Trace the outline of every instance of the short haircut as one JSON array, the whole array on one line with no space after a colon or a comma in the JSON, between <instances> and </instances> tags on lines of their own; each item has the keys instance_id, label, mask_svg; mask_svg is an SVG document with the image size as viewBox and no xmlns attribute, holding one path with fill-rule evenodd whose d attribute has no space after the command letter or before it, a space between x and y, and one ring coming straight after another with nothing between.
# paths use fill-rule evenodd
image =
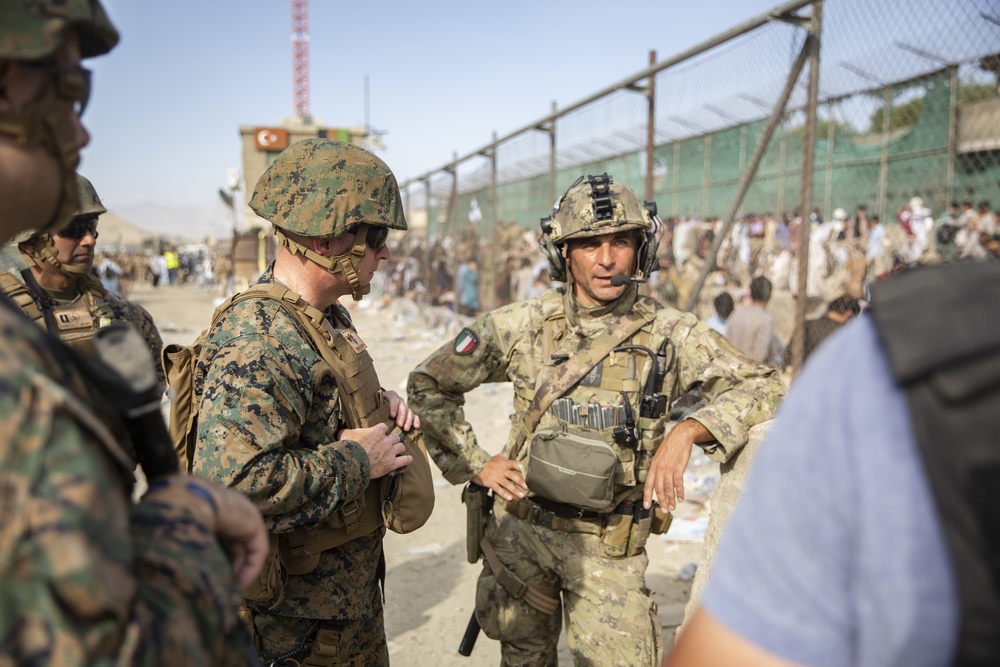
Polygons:
<instances>
[{"instance_id":1,"label":"short haircut","mask_svg":"<svg viewBox=\"0 0 1000 667\"><path fill-rule=\"evenodd\" d=\"M714 302L715 309L719 316L723 318L728 318L734 309L734 301L731 295L727 292L723 292L715 297Z\"/></svg>"},{"instance_id":2,"label":"short haircut","mask_svg":"<svg viewBox=\"0 0 1000 667\"><path fill-rule=\"evenodd\" d=\"M769 302L772 290L772 284L770 280L763 276L758 276L753 279L750 284L750 293L752 300L759 302L765 303Z\"/></svg>"},{"instance_id":3,"label":"short haircut","mask_svg":"<svg viewBox=\"0 0 1000 667\"><path fill-rule=\"evenodd\" d=\"M840 314L844 314L849 312L855 315L860 314L860 305L857 299L844 294L831 301L827 308L827 312L834 312Z\"/></svg>"}]
</instances>

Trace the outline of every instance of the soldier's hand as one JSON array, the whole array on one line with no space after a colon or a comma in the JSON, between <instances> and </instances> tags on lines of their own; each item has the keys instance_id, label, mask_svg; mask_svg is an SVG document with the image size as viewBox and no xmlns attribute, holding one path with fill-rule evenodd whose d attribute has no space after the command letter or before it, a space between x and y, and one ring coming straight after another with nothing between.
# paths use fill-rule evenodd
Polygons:
<instances>
[{"instance_id":1,"label":"soldier's hand","mask_svg":"<svg viewBox=\"0 0 1000 667\"><path fill-rule=\"evenodd\" d=\"M412 462L413 456L404 454L405 448L397 434L390 433L386 424L378 424L372 427L357 429L345 429L339 434L341 439L352 440L359 443L368 455L371 469L371 479L377 479Z\"/></svg>"},{"instance_id":2,"label":"soldier's hand","mask_svg":"<svg viewBox=\"0 0 1000 667\"><path fill-rule=\"evenodd\" d=\"M261 514L247 497L237 491L212 484L212 490L215 497L218 509L216 532L230 559L235 576L240 586L246 588L257 576L269 553L269 542Z\"/></svg>"},{"instance_id":3,"label":"soldier's hand","mask_svg":"<svg viewBox=\"0 0 1000 667\"><path fill-rule=\"evenodd\" d=\"M693 420L686 420L674 426L654 453L644 486L643 508L650 509L654 497L663 510L673 511L678 503L684 500L684 484L683 475L690 458L692 443L712 440L711 433L701 424Z\"/></svg>"},{"instance_id":4,"label":"soldier's hand","mask_svg":"<svg viewBox=\"0 0 1000 667\"><path fill-rule=\"evenodd\" d=\"M420 428L420 419L406 404L400 396L395 392L387 389L383 394L389 405L389 415L395 419L395 424L405 432L409 432L412 428Z\"/></svg>"},{"instance_id":5,"label":"soldier's hand","mask_svg":"<svg viewBox=\"0 0 1000 667\"><path fill-rule=\"evenodd\" d=\"M480 473L471 479L479 485L490 489L506 501L510 501L515 497L524 498L528 490L519 466L517 462L508 458L502 453L493 456Z\"/></svg>"}]
</instances>

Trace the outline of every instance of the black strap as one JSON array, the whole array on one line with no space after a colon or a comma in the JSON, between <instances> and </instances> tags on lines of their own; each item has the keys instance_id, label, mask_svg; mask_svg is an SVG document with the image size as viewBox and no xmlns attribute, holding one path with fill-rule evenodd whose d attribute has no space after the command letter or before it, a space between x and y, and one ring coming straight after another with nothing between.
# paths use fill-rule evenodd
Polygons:
<instances>
[{"instance_id":1,"label":"black strap","mask_svg":"<svg viewBox=\"0 0 1000 667\"><path fill-rule=\"evenodd\" d=\"M32 297L41 312L48 333L55 338L59 338L59 330L53 314L54 305L51 299L45 290L41 287L30 268L21 269L21 274L29 293Z\"/></svg>"}]
</instances>

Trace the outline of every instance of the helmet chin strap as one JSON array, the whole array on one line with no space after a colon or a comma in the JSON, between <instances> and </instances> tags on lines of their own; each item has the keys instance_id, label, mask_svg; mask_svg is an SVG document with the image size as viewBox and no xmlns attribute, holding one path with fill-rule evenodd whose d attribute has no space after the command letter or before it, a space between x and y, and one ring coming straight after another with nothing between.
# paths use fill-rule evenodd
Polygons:
<instances>
[{"instance_id":1,"label":"helmet chin strap","mask_svg":"<svg viewBox=\"0 0 1000 667\"><path fill-rule=\"evenodd\" d=\"M299 254L322 267L332 274L341 273L350 285L353 300L358 301L371 290L370 284L362 286L359 277L360 263L366 251L367 246L365 240L368 225L361 224L355 234L351 249L344 253L329 257L323 256L308 248L289 237L277 226L272 227L280 245L285 247L293 254Z\"/></svg>"},{"instance_id":2,"label":"helmet chin strap","mask_svg":"<svg viewBox=\"0 0 1000 667\"><path fill-rule=\"evenodd\" d=\"M30 253L23 249L23 243L19 247L21 254L28 266L44 261L71 278L81 278L89 273L89 268L63 263L58 258L57 251L49 233L39 233L31 240L34 250Z\"/></svg>"}]
</instances>

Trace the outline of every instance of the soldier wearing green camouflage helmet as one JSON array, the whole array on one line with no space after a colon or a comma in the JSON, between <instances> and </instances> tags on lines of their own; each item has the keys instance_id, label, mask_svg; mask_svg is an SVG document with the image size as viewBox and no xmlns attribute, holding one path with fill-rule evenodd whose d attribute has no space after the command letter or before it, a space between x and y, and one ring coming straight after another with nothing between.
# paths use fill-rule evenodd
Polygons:
<instances>
[{"instance_id":1,"label":"soldier wearing green camouflage helmet","mask_svg":"<svg viewBox=\"0 0 1000 667\"><path fill-rule=\"evenodd\" d=\"M656 238L655 205L643 205L631 190L605 175L579 179L558 201L550 217L541 220L543 254L549 259L551 277L567 283L534 299L502 307L478 319L416 367L408 379L408 399L422 417L428 450L448 481L457 484L470 482L491 490L496 500L482 547L485 564L477 586L475 615L485 634L501 641L503 666L552 666L564 615L570 650L578 665L660 665L662 633L645 579L647 537L669 527L669 513L683 497L683 473L694 443L717 461L733 461L747 441L749 427L769 419L785 389L774 371L745 360L726 340L690 314L678 312L638 294L637 285L654 269ZM512 382L514 390L512 426L504 451L492 456L479 445L463 411L463 395L482 383ZM705 402L680 421L670 420L670 405L693 389Z\"/></svg>"},{"instance_id":2,"label":"soldier wearing green camouflage helmet","mask_svg":"<svg viewBox=\"0 0 1000 667\"><path fill-rule=\"evenodd\" d=\"M339 272L348 280L354 300L359 300L370 291L370 285L361 286L358 274L360 258L364 255L365 237L370 233L381 242L372 245L382 245L389 229L407 230L398 185L387 165L375 155L351 144L311 138L295 144L286 151L279 167L269 168L259 181L250 202L255 213L271 222L280 244L294 253L299 253L333 273ZM350 250L333 257L322 257L296 240L295 235L302 237L332 238L350 235L354 237Z\"/></svg>"},{"instance_id":3,"label":"soldier wearing green camouflage helmet","mask_svg":"<svg viewBox=\"0 0 1000 667\"><path fill-rule=\"evenodd\" d=\"M92 352L91 338L96 331L117 321L131 322L147 342L154 359L161 359L162 340L150 314L141 305L127 301L117 294L105 288L100 279L91 273L94 261L98 219L106 210L90 181L77 173L76 182L80 203L70 223L65 227L54 232L24 232L13 239L18 257L8 270L0 273L0 289L36 323L64 342L87 352ZM4 250L8 258L14 248Z\"/></svg>"},{"instance_id":4,"label":"soldier wearing green camouflage helmet","mask_svg":"<svg viewBox=\"0 0 1000 667\"><path fill-rule=\"evenodd\" d=\"M275 261L249 291L268 292L219 307L196 365L194 392L199 411L192 469L243 492L261 509L275 545L274 560L257 585L244 592L261 659L268 661L290 659L312 665L388 665L381 596L383 523L376 482L413 461L387 423L351 428L349 414L367 415L384 408L393 425L408 432L421 423L395 392L381 390L364 343L354 330L347 310L337 300L350 294L358 300L367 292L380 262L390 257L386 242L389 229L406 230L396 178L380 159L358 146L326 139L311 139L294 144L281 153L256 183L250 206L273 225L281 243ZM321 350L314 341L319 334L324 342ZM347 371L350 380L337 381Z\"/></svg>"},{"instance_id":5,"label":"soldier wearing green camouflage helmet","mask_svg":"<svg viewBox=\"0 0 1000 667\"><path fill-rule=\"evenodd\" d=\"M259 514L245 498L204 480L169 474L169 459L158 469L149 466L150 490L139 504L131 504L136 459L151 446L148 431L135 425L129 437L124 402L137 396L133 388L110 376L100 364L78 354L30 323L7 298L0 296L0 428L3 432L0 456L0 665L246 665L245 636L235 605L240 585L257 574L268 546ZM75 171L79 151L90 140L78 117L86 102L89 79L80 59L106 53L119 38L97 0L2 0L0 8L0 242L32 229L49 233L61 227L78 207ZM141 405L159 406L158 397ZM147 371L155 395L155 375Z\"/></svg>"}]
</instances>

